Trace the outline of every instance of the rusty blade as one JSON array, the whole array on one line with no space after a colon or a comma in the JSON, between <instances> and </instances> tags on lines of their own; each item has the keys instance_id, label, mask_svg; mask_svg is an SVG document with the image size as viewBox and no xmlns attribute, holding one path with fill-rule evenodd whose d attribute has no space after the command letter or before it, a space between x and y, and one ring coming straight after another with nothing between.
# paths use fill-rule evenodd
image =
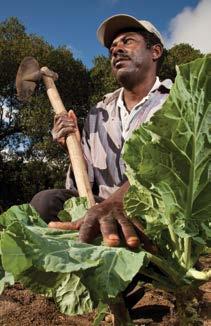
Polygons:
<instances>
[{"instance_id":1,"label":"rusty blade","mask_svg":"<svg viewBox=\"0 0 211 326\"><path fill-rule=\"evenodd\" d=\"M40 69L39 65L36 59L32 57L25 57L22 61L19 67L16 77L16 84L17 96L20 101L26 101L33 93L36 87L36 83L40 80L41 76Z\"/></svg>"}]
</instances>

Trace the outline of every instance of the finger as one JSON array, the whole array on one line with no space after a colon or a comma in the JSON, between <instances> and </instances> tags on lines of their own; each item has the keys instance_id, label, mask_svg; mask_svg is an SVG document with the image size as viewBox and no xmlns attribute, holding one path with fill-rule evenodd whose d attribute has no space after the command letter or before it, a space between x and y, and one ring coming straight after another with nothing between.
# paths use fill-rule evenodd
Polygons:
<instances>
[{"instance_id":1,"label":"finger","mask_svg":"<svg viewBox=\"0 0 211 326\"><path fill-rule=\"evenodd\" d=\"M77 129L75 122L70 120L60 120L54 127L55 130L58 131L62 130L64 128L71 127L69 128Z\"/></svg>"},{"instance_id":2,"label":"finger","mask_svg":"<svg viewBox=\"0 0 211 326\"><path fill-rule=\"evenodd\" d=\"M63 147L67 146L66 145L66 138L64 137L60 137L62 138L57 139L57 142Z\"/></svg>"},{"instance_id":3,"label":"finger","mask_svg":"<svg viewBox=\"0 0 211 326\"><path fill-rule=\"evenodd\" d=\"M54 119L54 125L57 125L60 121L65 120L69 119L68 118L68 115L65 113L61 113L63 114L55 114Z\"/></svg>"},{"instance_id":4,"label":"finger","mask_svg":"<svg viewBox=\"0 0 211 326\"><path fill-rule=\"evenodd\" d=\"M53 221L48 224L49 229L50 228L54 228L66 230L79 230L81 226L83 223L83 219L79 219L79 220L72 222L57 222Z\"/></svg>"},{"instance_id":5,"label":"finger","mask_svg":"<svg viewBox=\"0 0 211 326\"><path fill-rule=\"evenodd\" d=\"M81 242L90 243L92 242L99 233L100 231L98 220L96 217L97 216L93 216L89 213L87 213L86 218L85 216L84 222L81 227L79 233L79 238Z\"/></svg>"},{"instance_id":6,"label":"finger","mask_svg":"<svg viewBox=\"0 0 211 326\"><path fill-rule=\"evenodd\" d=\"M77 126L78 126L77 121L77 117L74 112L73 110L69 110L68 115L68 117L72 120L73 120L76 125Z\"/></svg>"},{"instance_id":7,"label":"finger","mask_svg":"<svg viewBox=\"0 0 211 326\"><path fill-rule=\"evenodd\" d=\"M136 218L134 218L131 220L133 225L135 226L137 233L138 234L140 239L143 244L143 248L147 251L153 254L157 254L158 253L158 249L156 245L153 244L153 243L144 232L144 228L140 221Z\"/></svg>"},{"instance_id":8,"label":"finger","mask_svg":"<svg viewBox=\"0 0 211 326\"><path fill-rule=\"evenodd\" d=\"M67 115L61 115L55 116L54 120L54 124L55 128L60 128L64 125L65 127L65 125L69 125L70 123L76 127L77 127L77 125L75 119L74 119L70 117L66 114Z\"/></svg>"},{"instance_id":9,"label":"finger","mask_svg":"<svg viewBox=\"0 0 211 326\"><path fill-rule=\"evenodd\" d=\"M68 114L69 118L73 120L75 125L76 131L76 137L79 143L81 140L81 138L80 133L78 128L78 124L77 117L74 112L73 110L69 110Z\"/></svg>"},{"instance_id":10,"label":"finger","mask_svg":"<svg viewBox=\"0 0 211 326\"><path fill-rule=\"evenodd\" d=\"M54 115L54 121L56 121L61 117L66 116L67 118L68 114L64 112L61 113L57 114Z\"/></svg>"},{"instance_id":11,"label":"finger","mask_svg":"<svg viewBox=\"0 0 211 326\"><path fill-rule=\"evenodd\" d=\"M118 233L117 224L115 220L112 215L108 215L102 217L99 222L100 222L100 228L103 238L104 242L109 246L117 247L120 243L120 238Z\"/></svg>"},{"instance_id":12,"label":"finger","mask_svg":"<svg viewBox=\"0 0 211 326\"><path fill-rule=\"evenodd\" d=\"M78 130L73 126L69 125L65 127L54 127L51 133L54 141L58 141L61 138L66 138L69 134L74 133Z\"/></svg>"},{"instance_id":13,"label":"finger","mask_svg":"<svg viewBox=\"0 0 211 326\"><path fill-rule=\"evenodd\" d=\"M118 210L114 210L114 214L116 219L121 227L122 232L123 234L127 245L132 248L136 248L139 247L140 243L139 237L138 236L132 224L128 219L123 212Z\"/></svg>"},{"instance_id":14,"label":"finger","mask_svg":"<svg viewBox=\"0 0 211 326\"><path fill-rule=\"evenodd\" d=\"M54 141L55 140L56 140L60 138L65 137L65 139L68 135L76 132L76 128L75 130L74 126L67 126L69 127L64 127L60 130L56 132L53 132Z\"/></svg>"}]
</instances>

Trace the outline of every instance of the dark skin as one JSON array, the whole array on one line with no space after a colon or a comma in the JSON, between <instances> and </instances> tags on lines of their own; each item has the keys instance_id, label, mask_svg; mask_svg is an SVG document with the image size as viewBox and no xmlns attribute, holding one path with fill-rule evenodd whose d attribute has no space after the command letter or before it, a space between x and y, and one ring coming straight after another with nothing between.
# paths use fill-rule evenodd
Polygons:
<instances>
[{"instance_id":1,"label":"dark skin","mask_svg":"<svg viewBox=\"0 0 211 326\"><path fill-rule=\"evenodd\" d=\"M114 39L109 50L110 54L112 70L114 75L124 88L123 94L126 107L129 111L146 96L155 83L156 77L156 69L157 61L162 54L162 46L159 44L154 45L150 48L147 48L145 41L142 35L136 32L125 32L117 35ZM156 248L152 245L146 236L144 235L142 225L135 219L132 221L128 220L123 208L123 199L125 194L129 188L129 182L126 182L115 192L108 198L88 210L87 214L83 218L76 222L53 222L49 223L49 227L56 227L71 230L79 230L79 237L82 242L91 243L97 235L102 234L104 242L110 246L118 246L122 239L129 248L137 248L142 243L147 251L155 252ZM59 143L64 145L65 139L69 133L78 132L76 119L72 114L56 116L53 129L53 136Z\"/></svg>"}]
</instances>

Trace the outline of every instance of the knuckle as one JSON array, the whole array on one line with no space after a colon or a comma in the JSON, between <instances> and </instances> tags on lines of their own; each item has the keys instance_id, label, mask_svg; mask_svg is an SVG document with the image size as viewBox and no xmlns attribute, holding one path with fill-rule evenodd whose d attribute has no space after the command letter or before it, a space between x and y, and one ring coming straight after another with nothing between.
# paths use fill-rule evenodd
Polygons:
<instances>
[{"instance_id":1,"label":"knuckle","mask_svg":"<svg viewBox=\"0 0 211 326\"><path fill-rule=\"evenodd\" d=\"M115 222L115 220L113 216L111 215L104 215L106 216L102 216L100 220L100 224L112 224L110 223L114 224Z\"/></svg>"}]
</instances>

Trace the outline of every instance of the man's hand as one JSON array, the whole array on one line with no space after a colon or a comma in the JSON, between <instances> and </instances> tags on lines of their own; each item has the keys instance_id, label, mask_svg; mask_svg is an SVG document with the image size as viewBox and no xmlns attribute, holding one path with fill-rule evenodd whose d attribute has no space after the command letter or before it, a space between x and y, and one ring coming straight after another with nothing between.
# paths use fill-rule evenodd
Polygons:
<instances>
[{"instance_id":1,"label":"man's hand","mask_svg":"<svg viewBox=\"0 0 211 326\"><path fill-rule=\"evenodd\" d=\"M82 242L91 243L95 239L97 235L102 234L104 242L110 246L117 246L120 244L120 240L119 229L121 233L122 233L127 245L131 247L137 247L140 243L137 235L132 225L125 215L123 211L123 199L125 192L129 189L129 184L128 182L123 185L112 195L101 203L94 206L89 209L84 218L79 220L76 222L50 222L49 227L59 228L73 230L79 230L79 238Z\"/></svg>"},{"instance_id":2,"label":"man's hand","mask_svg":"<svg viewBox=\"0 0 211 326\"><path fill-rule=\"evenodd\" d=\"M157 252L157 248L149 239L144 233L143 227L138 219L129 220L123 211L122 204L118 203L107 203L105 201L96 205L89 209L85 217L78 220L74 222L51 222L47 225L51 228L57 228L67 230L79 230L79 238L81 242L90 243L101 233L103 237L103 241L109 246L114 247L118 246L122 239L126 244L126 245L132 249L137 248L141 244L146 251L156 254Z\"/></svg>"},{"instance_id":3,"label":"man's hand","mask_svg":"<svg viewBox=\"0 0 211 326\"><path fill-rule=\"evenodd\" d=\"M119 202L115 202L111 203L105 201L93 207L88 211L80 228L79 237L82 242L91 243L98 234L101 233L103 237L103 241L109 246L118 246L120 243L122 237L128 247L135 248L139 246L140 242L137 234L132 224L128 219L124 213L123 208L123 204Z\"/></svg>"},{"instance_id":4,"label":"man's hand","mask_svg":"<svg viewBox=\"0 0 211 326\"><path fill-rule=\"evenodd\" d=\"M118 202L110 204L105 201L101 203L96 205L89 209L87 213L84 218L79 220L75 222L50 222L48 226L50 227L66 229L73 230L79 230L79 239L83 242L90 243L101 233L103 237L104 242L109 246L119 246L121 239L120 233L129 247L134 248L138 247L140 243L138 236L132 224L125 215L123 211L123 204Z\"/></svg>"},{"instance_id":5,"label":"man's hand","mask_svg":"<svg viewBox=\"0 0 211 326\"><path fill-rule=\"evenodd\" d=\"M156 248L144 233L142 225L137 219L129 220L125 214L123 207L123 196L129 187L129 183L127 181L123 186L107 199L100 203L90 208L84 218L78 220L74 222L50 222L48 226L52 228L58 228L68 230L79 230L79 238L82 242L91 243L101 232L104 242L109 246L118 246L122 239L129 248L137 248L142 243L144 248L148 251L154 253L156 252Z\"/></svg>"},{"instance_id":6,"label":"man's hand","mask_svg":"<svg viewBox=\"0 0 211 326\"><path fill-rule=\"evenodd\" d=\"M66 147L66 137L72 133L76 133L76 135L79 141L80 141L80 136L77 123L77 119L73 111L71 109L68 113L64 113L56 115L55 114L54 121L54 125L52 131L52 135L54 140L58 142L62 147Z\"/></svg>"}]
</instances>

